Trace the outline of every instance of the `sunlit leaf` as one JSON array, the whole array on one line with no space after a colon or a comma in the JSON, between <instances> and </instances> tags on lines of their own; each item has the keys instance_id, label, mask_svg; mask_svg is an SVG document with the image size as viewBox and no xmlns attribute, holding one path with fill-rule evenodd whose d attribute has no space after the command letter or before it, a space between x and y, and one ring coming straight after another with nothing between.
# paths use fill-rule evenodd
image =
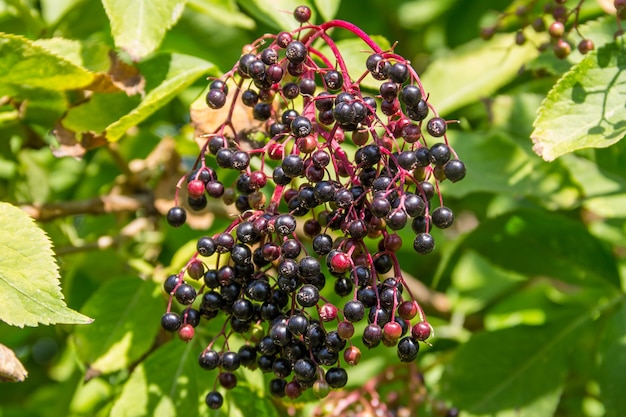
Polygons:
<instances>
[{"instance_id":1,"label":"sunlit leaf","mask_svg":"<svg viewBox=\"0 0 626 417\"><path fill-rule=\"evenodd\" d=\"M626 131L626 108L623 103L626 92L626 61L622 45L610 43L589 54L561 78L548 94L539 111L531 137L533 141L535 152L549 162L560 156L578 149L594 147L607 147L622 139Z\"/></svg>"},{"instance_id":2,"label":"sunlit leaf","mask_svg":"<svg viewBox=\"0 0 626 417\"><path fill-rule=\"evenodd\" d=\"M88 300L82 310L86 314L95 318L95 323L91 326L85 326L75 331L75 344L80 357L94 373L110 373L127 367L147 352L152 345L159 328L158 319L162 313L163 304L160 300L160 291L152 281L144 281L138 278L129 277L109 281L98 289L96 293Z\"/></svg>"},{"instance_id":3,"label":"sunlit leaf","mask_svg":"<svg viewBox=\"0 0 626 417\"><path fill-rule=\"evenodd\" d=\"M132 1L118 0L102 0L105 9L110 21L112 34L117 46L125 50L134 61L138 61L155 51L160 44L168 29L177 22L184 8L185 0L164 0L156 2L147 0L136 0Z\"/></svg>"},{"instance_id":4,"label":"sunlit leaf","mask_svg":"<svg viewBox=\"0 0 626 417\"><path fill-rule=\"evenodd\" d=\"M0 294L2 294L2 307L0 311L0 319L11 325L22 327L43 324L65 323L70 324L84 324L92 322L90 318L66 307L60 288L58 268L51 247L51 242L44 232L35 224L31 218L18 208L7 203L0 202L0 254Z\"/></svg>"}]
</instances>

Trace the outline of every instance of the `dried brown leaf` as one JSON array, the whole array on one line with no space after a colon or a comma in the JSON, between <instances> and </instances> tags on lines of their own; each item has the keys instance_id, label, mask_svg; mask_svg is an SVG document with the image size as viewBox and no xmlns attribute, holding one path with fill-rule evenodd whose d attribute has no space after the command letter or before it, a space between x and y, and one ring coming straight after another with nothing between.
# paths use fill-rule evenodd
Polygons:
<instances>
[{"instance_id":1,"label":"dried brown leaf","mask_svg":"<svg viewBox=\"0 0 626 417\"><path fill-rule=\"evenodd\" d=\"M107 141L105 137L99 134L92 132L84 132L79 134L64 127L59 122L52 131L59 143L58 147L52 149L52 153L57 157L68 157L81 158L87 150L105 145Z\"/></svg>"},{"instance_id":2,"label":"dried brown leaf","mask_svg":"<svg viewBox=\"0 0 626 417\"><path fill-rule=\"evenodd\" d=\"M28 373L13 351L4 345L0 343L0 382L23 382L28 375Z\"/></svg>"}]
</instances>

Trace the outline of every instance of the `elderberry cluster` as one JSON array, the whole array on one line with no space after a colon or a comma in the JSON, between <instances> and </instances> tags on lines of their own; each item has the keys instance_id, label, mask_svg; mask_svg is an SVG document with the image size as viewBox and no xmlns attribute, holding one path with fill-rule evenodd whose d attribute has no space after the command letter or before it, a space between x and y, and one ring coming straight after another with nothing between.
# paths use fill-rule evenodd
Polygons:
<instances>
[{"instance_id":1,"label":"elderberry cluster","mask_svg":"<svg viewBox=\"0 0 626 417\"><path fill-rule=\"evenodd\" d=\"M409 224L416 234L412 246L418 254L427 254L435 248L431 227L448 228L455 222L452 210L444 205L438 184L446 179L454 183L464 178L466 170L445 137L449 122L438 116L408 60L375 44L363 31L348 22L336 20L319 25L307 24L312 11L303 5L293 12L301 27L289 32L267 35L252 44L228 73L211 82L205 103L225 118L214 132L208 132L195 167L178 183L190 210L203 210L209 198L221 198L225 204L235 206L239 214L224 231L197 240L197 251L180 273L168 277L163 286L171 301L161 321L162 327L189 342L201 320L223 319L223 328L198 357L202 369L219 369L217 383L226 390L237 386L236 370L241 366L272 374L268 389L273 396L295 398L310 387L320 398L347 383L346 365L357 365L362 352L353 343L356 322L368 321L360 338L365 347L394 346L401 361L410 362L417 358L419 343L429 338L432 328L405 283L396 254L404 243L396 232ZM344 28L362 39L371 52L364 55L364 68L350 74L339 48L326 32L333 28ZM186 222L186 210L180 203L177 189L176 204L167 214L169 224L177 228ZM237 126L231 115L237 106L249 109L258 127ZM222 394L214 388L205 398L210 408L219 408L223 402ZM328 301L322 293L328 287L345 300L340 308ZM361 84L368 77L380 82L378 91L367 91ZM232 336L246 342L238 349L230 349ZM365 242L377 238L378 248L372 253ZM224 184L229 171L237 173L233 184ZM180 314L172 310L173 299L185 308ZM323 44L333 53L330 57L321 52Z\"/></svg>"},{"instance_id":2,"label":"elderberry cluster","mask_svg":"<svg viewBox=\"0 0 626 417\"><path fill-rule=\"evenodd\" d=\"M564 59L572 52L572 45L575 45L581 54L587 54L595 48L593 41L585 37L579 29L579 17L581 8L585 0L526 0L517 4L516 8L509 13L503 13L495 24L482 29L481 36L485 39L489 39L499 30L514 25L519 27L515 34L515 43L522 46L527 40L527 31L531 29L538 33L547 32L551 40L539 46L540 50L551 48L557 58ZM626 18L626 0L615 0L614 5L619 30L615 33L616 37L622 35L621 20ZM580 39L576 43L571 39L574 34Z\"/></svg>"}]
</instances>

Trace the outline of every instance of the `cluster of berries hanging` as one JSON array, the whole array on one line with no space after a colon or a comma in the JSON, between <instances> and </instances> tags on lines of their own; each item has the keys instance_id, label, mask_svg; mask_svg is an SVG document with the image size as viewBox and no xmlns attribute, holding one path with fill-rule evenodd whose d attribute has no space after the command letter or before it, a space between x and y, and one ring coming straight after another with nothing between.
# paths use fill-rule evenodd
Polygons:
<instances>
[{"instance_id":1,"label":"cluster of berries hanging","mask_svg":"<svg viewBox=\"0 0 626 417\"><path fill-rule=\"evenodd\" d=\"M465 177L465 167L445 138L448 123L432 108L419 78L406 59L390 50L382 50L367 34L349 22L335 20L319 25L308 24L312 10L301 5L293 13L300 26L293 31L263 36L249 47L230 71L211 83L206 99L208 106L225 117L217 129L208 135L193 170L180 180L175 205L167 214L168 223L177 228L185 223L186 215L178 191L186 192L187 206L196 211L206 207L208 198L220 198L227 204L234 204L240 213L224 231L198 239L196 253L178 274L169 276L163 285L171 300L161 322L164 329L189 342L201 320L224 319L222 329L199 356L199 365L206 370L219 369L217 381L224 390L237 386L236 370L242 366L273 374L268 388L273 396L295 398L310 387L320 398L347 383L346 365L357 365L362 352L353 343L356 322L368 321L359 339L370 349L382 344L395 347L400 361L411 362L417 357L420 342L430 338L431 326L405 284L396 253L404 243L396 232L410 224L416 235L412 244L418 254L427 254L435 248L431 227L448 228L454 221L453 211L444 206L438 184L445 179L455 183ZM334 28L346 29L361 39L371 52L363 54L364 70L350 74L340 50L327 32ZM255 131L237 126L232 116L236 106L248 106L260 126ZM329 286L346 301L340 308L330 303L319 291ZM206 398L209 408L220 408L224 400L216 385ZM360 85L367 76L380 81L379 91L370 94ZM236 332L247 342L239 349L230 349L229 338ZM221 170L234 170L238 175L233 184L223 184ZM378 239L377 251L370 251L365 240ZM173 299L185 307L181 314L172 309ZM329 57L322 52L322 44L330 51Z\"/></svg>"},{"instance_id":2,"label":"cluster of berries hanging","mask_svg":"<svg viewBox=\"0 0 626 417\"><path fill-rule=\"evenodd\" d=\"M585 37L579 29L579 17L582 6L585 0L526 0L520 2L511 13L505 13L501 15L497 22L493 25L482 29L481 36L485 39L490 39L499 29L518 24L520 27L515 34L515 44L522 45L528 40L525 32L531 28L537 33L548 32L551 41L539 46L540 50L551 48L557 58L564 59L572 52L572 45L575 45L581 54L586 54L595 48L593 41ZM626 17L626 0L614 0L613 4L616 14L618 30L615 34L616 37L622 35L621 21Z\"/></svg>"}]
</instances>

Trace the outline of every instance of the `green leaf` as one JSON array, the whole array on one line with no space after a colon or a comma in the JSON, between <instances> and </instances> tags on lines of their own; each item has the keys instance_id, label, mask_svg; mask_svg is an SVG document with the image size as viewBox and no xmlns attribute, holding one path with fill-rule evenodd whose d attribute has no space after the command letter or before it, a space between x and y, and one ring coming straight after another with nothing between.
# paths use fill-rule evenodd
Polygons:
<instances>
[{"instance_id":1,"label":"green leaf","mask_svg":"<svg viewBox=\"0 0 626 417\"><path fill-rule=\"evenodd\" d=\"M2 59L0 63L0 96L7 94L5 90L20 87L39 87L51 90L66 90L82 88L91 83L94 77L92 73L62 57L55 54L27 39L20 36L0 33L0 55Z\"/></svg>"},{"instance_id":2,"label":"green leaf","mask_svg":"<svg viewBox=\"0 0 626 417\"><path fill-rule=\"evenodd\" d=\"M188 0L187 7L195 12L204 14L221 23L230 27L235 26L247 29L251 29L255 27L255 21L243 13L238 10L235 0Z\"/></svg>"},{"instance_id":3,"label":"green leaf","mask_svg":"<svg viewBox=\"0 0 626 417\"><path fill-rule=\"evenodd\" d=\"M101 0L111 24L111 30L116 46L126 51L134 61L139 61L153 52L158 48L166 33L177 21L182 13L185 4L185 0L163 0L156 2L148 0L136 0L132 1L120 0Z\"/></svg>"},{"instance_id":4,"label":"green leaf","mask_svg":"<svg viewBox=\"0 0 626 417\"><path fill-rule=\"evenodd\" d=\"M0 294L2 294L2 307L0 311L0 319L11 325L20 326L36 326L40 323L45 324L63 323L70 324L85 324L94 321L88 317L68 308L65 304L59 285L59 275L50 240L28 215L16 207L0 201L0 254Z\"/></svg>"},{"instance_id":5,"label":"green leaf","mask_svg":"<svg viewBox=\"0 0 626 417\"><path fill-rule=\"evenodd\" d=\"M167 416L171 417L182 416L186 417L209 416L209 410L204 401L204 397L210 389L213 379L217 376L208 374L198 366L197 358L202 349L193 342L186 344L175 340L161 347L137 366L123 388L120 397L115 403L111 412L111 417Z\"/></svg>"},{"instance_id":6,"label":"green leaf","mask_svg":"<svg viewBox=\"0 0 626 417\"><path fill-rule=\"evenodd\" d=\"M502 132L464 132L450 131L449 136L451 144L467 167L467 176L459 183L451 183L447 181L442 183L443 194L451 197L462 198L472 193L482 193L503 194L515 197L524 196L550 208L559 207L569 208L580 202L581 193L578 185L570 180L570 172L564 163L546 164L535 156L530 149L524 149L519 142Z\"/></svg>"},{"instance_id":7,"label":"green leaf","mask_svg":"<svg viewBox=\"0 0 626 417\"><path fill-rule=\"evenodd\" d=\"M442 380L443 396L451 401L456 407L477 414L489 413L494 414L508 410L517 410L518 415L553 415L559 400L567 370L566 353L577 331L587 321L583 320L570 320L539 327L529 326L521 326L489 332L477 333L466 343L462 344L452 360L446 368Z\"/></svg>"},{"instance_id":8,"label":"green leaf","mask_svg":"<svg viewBox=\"0 0 626 417\"><path fill-rule=\"evenodd\" d=\"M626 93L626 59L621 45L610 43L589 54L561 78L548 94L539 110L531 137L534 144L533 150L544 159L548 161L575 150L593 147L607 147L621 140L626 132L626 109L624 105L624 97Z\"/></svg>"},{"instance_id":9,"label":"green leaf","mask_svg":"<svg viewBox=\"0 0 626 417\"><path fill-rule=\"evenodd\" d=\"M623 399L623 387L626 386L626 375L623 371L626 367L626 305L622 302L621 306L614 315L610 318L604 334L599 345L599 352L600 362L597 376L601 391L601 398L606 411L605 417L620 417L626 415L626 403Z\"/></svg>"},{"instance_id":10,"label":"green leaf","mask_svg":"<svg viewBox=\"0 0 626 417\"><path fill-rule=\"evenodd\" d=\"M340 0L313 0L322 18L326 21L332 20L336 15L339 9L341 2Z\"/></svg>"},{"instance_id":11,"label":"green leaf","mask_svg":"<svg viewBox=\"0 0 626 417\"><path fill-rule=\"evenodd\" d=\"M76 330L74 339L80 359L92 369L101 373L109 373L126 368L149 350L159 329L158 320L162 313L163 307L158 286L153 281L146 281L133 277L126 277L107 282L98 289L82 308L83 313L95 319L95 323L91 326L82 327Z\"/></svg>"},{"instance_id":12,"label":"green leaf","mask_svg":"<svg viewBox=\"0 0 626 417\"><path fill-rule=\"evenodd\" d=\"M529 276L545 276L555 278L576 285L583 285L606 287L609 293L619 288L619 275L614 257L596 238L591 235L582 224L554 213L531 210L519 210L482 222L460 245L458 249L475 251L493 263L506 270L513 271Z\"/></svg>"},{"instance_id":13,"label":"green leaf","mask_svg":"<svg viewBox=\"0 0 626 417\"><path fill-rule=\"evenodd\" d=\"M122 117L105 128L106 138L110 141L118 141L129 128L138 124L162 107L182 91L203 75L214 69L213 64L195 57L177 54L161 54L143 63L140 67L142 73L146 79L146 85L148 92L138 106Z\"/></svg>"},{"instance_id":14,"label":"green leaf","mask_svg":"<svg viewBox=\"0 0 626 417\"><path fill-rule=\"evenodd\" d=\"M256 392L252 391L247 387L238 385L236 389L229 391L226 395L226 400L228 407L219 414L225 417L245 417L249 416L268 417L281 416L282 414L278 408L267 398L258 396Z\"/></svg>"},{"instance_id":15,"label":"green leaf","mask_svg":"<svg viewBox=\"0 0 626 417\"><path fill-rule=\"evenodd\" d=\"M240 6L248 11L252 16L268 25L281 30L289 31L298 27L299 23L294 19L293 14L294 9L301 5L305 5L311 8L311 2L308 0L247 0L243 1L239 1ZM315 22L315 17L314 10L312 10L311 22Z\"/></svg>"},{"instance_id":16,"label":"green leaf","mask_svg":"<svg viewBox=\"0 0 626 417\"><path fill-rule=\"evenodd\" d=\"M538 55L537 49L533 42L527 42L521 46L515 46L513 37L508 34L496 35L491 41L475 40L458 48L447 55L436 58L420 78L426 92L430 94L429 101L441 115L448 114L466 105L491 95L503 86L516 78L521 67ZM459 76L461 67L463 76Z\"/></svg>"}]
</instances>

